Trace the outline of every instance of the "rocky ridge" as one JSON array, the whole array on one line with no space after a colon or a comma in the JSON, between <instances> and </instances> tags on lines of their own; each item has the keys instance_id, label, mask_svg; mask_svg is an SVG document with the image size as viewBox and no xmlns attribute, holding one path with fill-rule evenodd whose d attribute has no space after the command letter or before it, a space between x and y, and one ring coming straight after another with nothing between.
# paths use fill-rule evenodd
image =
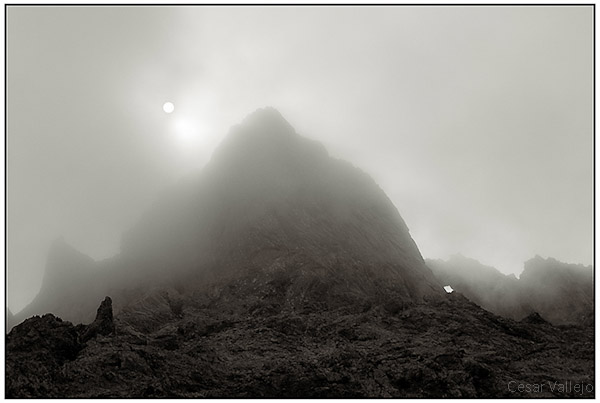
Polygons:
<instances>
[{"instance_id":1,"label":"rocky ridge","mask_svg":"<svg viewBox=\"0 0 600 403\"><path fill-rule=\"evenodd\" d=\"M441 284L448 285L485 309L499 315L517 320L521 320L534 312L553 324L583 324L593 321L594 304L593 287L593 268L589 266L562 263L552 258L535 257L524 263L524 270L518 279L513 275L504 275L496 269L460 255L454 255L448 261L427 259L427 264Z\"/></svg>"}]
</instances>

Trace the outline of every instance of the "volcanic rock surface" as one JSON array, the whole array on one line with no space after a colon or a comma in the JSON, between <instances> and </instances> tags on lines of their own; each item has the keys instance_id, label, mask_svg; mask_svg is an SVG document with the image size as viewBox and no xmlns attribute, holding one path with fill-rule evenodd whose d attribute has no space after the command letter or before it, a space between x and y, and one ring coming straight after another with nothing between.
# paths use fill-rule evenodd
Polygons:
<instances>
[{"instance_id":1,"label":"volcanic rock surface","mask_svg":"<svg viewBox=\"0 0 600 403\"><path fill-rule=\"evenodd\" d=\"M85 325L74 326L51 315L31 318L14 328L7 338L7 397L119 397L254 397L433 397L591 397L595 394L589 389L583 392L551 390L549 382L594 385L594 327L565 326L556 327L542 320L517 322L499 317L478 307L456 292L435 301L401 307L390 302L367 306L356 305L332 308L315 300L299 310L286 303L285 285L278 283L262 284L258 300L246 294L247 285L242 282L220 288L218 294L181 298L179 308L170 304L167 293L155 292L115 318L115 332L104 336L99 333L84 343L80 336L86 332ZM546 385L542 393L515 390L517 383Z\"/></svg>"}]
</instances>

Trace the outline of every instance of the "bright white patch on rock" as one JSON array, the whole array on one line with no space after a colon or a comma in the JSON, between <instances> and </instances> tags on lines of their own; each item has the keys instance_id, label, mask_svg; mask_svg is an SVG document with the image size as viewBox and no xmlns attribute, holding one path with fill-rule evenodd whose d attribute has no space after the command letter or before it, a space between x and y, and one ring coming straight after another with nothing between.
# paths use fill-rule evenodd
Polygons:
<instances>
[{"instance_id":1,"label":"bright white patch on rock","mask_svg":"<svg viewBox=\"0 0 600 403\"><path fill-rule=\"evenodd\" d=\"M449 285L443 287L446 292L448 293L452 293L454 291L452 287Z\"/></svg>"}]
</instances>

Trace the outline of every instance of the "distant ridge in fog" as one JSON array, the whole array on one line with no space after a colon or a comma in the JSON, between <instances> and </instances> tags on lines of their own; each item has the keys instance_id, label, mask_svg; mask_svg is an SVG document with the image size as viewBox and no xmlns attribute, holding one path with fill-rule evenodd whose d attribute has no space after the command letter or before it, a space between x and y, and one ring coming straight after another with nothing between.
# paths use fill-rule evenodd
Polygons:
<instances>
[{"instance_id":1,"label":"distant ridge in fog","mask_svg":"<svg viewBox=\"0 0 600 403\"><path fill-rule=\"evenodd\" d=\"M518 279L513 275L504 275L496 269L461 255L454 255L448 261L427 259L427 264L442 283L451 285L454 289L484 308L499 315L519 320L537 311L543 318L555 324L582 324L593 320L593 266L563 263L555 259L537 256L525 262L523 271Z\"/></svg>"}]
</instances>

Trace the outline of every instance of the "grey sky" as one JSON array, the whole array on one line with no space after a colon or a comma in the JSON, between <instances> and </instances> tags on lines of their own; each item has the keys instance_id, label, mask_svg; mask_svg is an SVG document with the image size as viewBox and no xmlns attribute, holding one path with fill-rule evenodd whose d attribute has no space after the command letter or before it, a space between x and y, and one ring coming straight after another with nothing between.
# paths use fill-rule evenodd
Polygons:
<instances>
[{"instance_id":1,"label":"grey sky","mask_svg":"<svg viewBox=\"0 0 600 403\"><path fill-rule=\"evenodd\" d=\"M8 103L8 266L9 308L18 312L39 290L48 244L59 235L83 252L98 260L118 253L120 237L165 188L187 172L201 168L229 127L257 108L269 105L278 108L299 133L324 143L332 155L349 160L372 175L396 205L425 257L441 259L458 252L509 273L520 273L523 262L537 254L575 263L592 264L593 64L592 7L126 7L8 7L7 79ZM167 116L161 109L166 100L175 103L175 112Z\"/></svg>"}]
</instances>

